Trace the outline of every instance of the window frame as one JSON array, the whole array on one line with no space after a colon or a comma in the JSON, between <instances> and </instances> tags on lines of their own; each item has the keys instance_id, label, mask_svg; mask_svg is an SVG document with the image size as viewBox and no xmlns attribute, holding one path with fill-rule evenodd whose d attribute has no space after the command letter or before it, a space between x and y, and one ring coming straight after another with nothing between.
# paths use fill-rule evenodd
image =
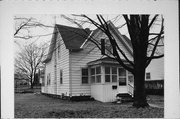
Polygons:
<instances>
[{"instance_id":1,"label":"window frame","mask_svg":"<svg viewBox=\"0 0 180 119\"><path fill-rule=\"evenodd\" d=\"M101 66L94 66L90 68L90 80L91 84L101 84L102 82L102 66ZM100 76L100 82L97 82L97 76ZM100 71L97 75L97 68L99 67L100 69ZM92 69L94 69L94 74L92 74ZM92 77L94 77L94 82L92 82Z\"/></svg>"},{"instance_id":2,"label":"window frame","mask_svg":"<svg viewBox=\"0 0 180 119\"><path fill-rule=\"evenodd\" d=\"M105 79L104 82L107 83L111 83L111 67L109 66L104 66ZM109 73L107 75L106 71L106 67L110 68L109 69ZM109 76L110 80L109 78L109 82L106 82L106 76Z\"/></svg>"},{"instance_id":3,"label":"window frame","mask_svg":"<svg viewBox=\"0 0 180 119\"><path fill-rule=\"evenodd\" d=\"M95 83L101 83L102 81L102 71L101 66L98 66L96 68L95 66ZM100 82L97 82L97 76L100 76ZM97 72L97 68L99 67L100 68L100 72L98 74Z\"/></svg>"},{"instance_id":4,"label":"window frame","mask_svg":"<svg viewBox=\"0 0 180 119\"><path fill-rule=\"evenodd\" d=\"M151 80L151 73L150 72L146 72L146 78L147 80Z\"/></svg>"},{"instance_id":5,"label":"window frame","mask_svg":"<svg viewBox=\"0 0 180 119\"><path fill-rule=\"evenodd\" d=\"M105 74L105 78L104 82L106 83L117 83L118 81L118 67L114 66L104 66L104 74L105 72L104 76ZM106 67L109 67L110 69L110 71L108 75L106 72ZM110 77L110 81L108 82L106 80L106 76L109 76ZM113 76L116 76L116 81L113 81ZM117 69L116 70L116 73L113 73L113 68Z\"/></svg>"},{"instance_id":6,"label":"window frame","mask_svg":"<svg viewBox=\"0 0 180 119\"><path fill-rule=\"evenodd\" d=\"M118 79L118 67L111 67L111 82L113 83L117 83ZM116 68L116 74L113 74L113 68ZM113 76L116 76L116 82L113 82Z\"/></svg>"},{"instance_id":7,"label":"window frame","mask_svg":"<svg viewBox=\"0 0 180 119\"><path fill-rule=\"evenodd\" d=\"M121 86L127 86L128 82L127 81L127 70L122 67L119 67L118 70L118 85ZM125 70L125 76L122 75L121 77L120 74L119 70L120 70L121 69ZM122 81L120 85L120 79L124 79L125 77L125 83L123 82Z\"/></svg>"},{"instance_id":8,"label":"window frame","mask_svg":"<svg viewBox=\"0 0 180 119\"><path fill-rule=\"evenodd\" d=\"M64 70L60 69L60 85L64 84L63 83L63 71Z\"/></svg>"},{"instance_id":9,"label":"window frame","mask_svg":"<svg viewBox=\"0 0 180 119\"><path fill-rule=\"evenodd\" d=\"M89 84L89 72L88 68L81 68L81 84L84 85ZM83 78L87 78L87 83L83 83ZM87 75L85 75L83 74L83 70L87 70Z\"/></svg>"}]
</instances>

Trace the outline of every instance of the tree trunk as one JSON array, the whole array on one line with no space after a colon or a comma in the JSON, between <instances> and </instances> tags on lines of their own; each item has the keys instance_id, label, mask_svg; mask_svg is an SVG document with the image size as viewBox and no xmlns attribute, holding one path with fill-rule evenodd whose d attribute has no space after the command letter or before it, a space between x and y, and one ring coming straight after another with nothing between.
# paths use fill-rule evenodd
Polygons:
<instances>
[{"instance_id":1,"label":"tree trunk","mask_svg":"<svg viewBox=\"0 0 180 119\"><path fill-rule=\"evenodd\" d=\"M31 76L30 83L31 87L29 88L33 89L33 78Z\"/></svg>"},{"instance_id":2,"label":"tree trunk","mask_svg":"<svg viewBox=\"0 0 180 119\"><path fill-rule=\"evenodd\" d=\"M143 48L141 48L142 50L137 50L137 51L134 55L134 63L135 61L134 65L135 63L134 68L134 101L133 106L138 108L141 107L145 107L150 105L148 104L146 99L145 84L145 77L146 61L146 53L143 51Z\"/></svg>"},{"instance_id":3,"label":"tree trunk","mask_svg":"<svg viewBox=\"0 0 180 119\"><path fill-rule=\"evenodd\" d=\"M149 106L146 99L145 84L145 69L142 67L138 67L140 68L135 70L134 81L134 87L135 85L134 90L134 101L133 106L138 108L140 107L144 107Z\"/></svg>"}]
</instances>

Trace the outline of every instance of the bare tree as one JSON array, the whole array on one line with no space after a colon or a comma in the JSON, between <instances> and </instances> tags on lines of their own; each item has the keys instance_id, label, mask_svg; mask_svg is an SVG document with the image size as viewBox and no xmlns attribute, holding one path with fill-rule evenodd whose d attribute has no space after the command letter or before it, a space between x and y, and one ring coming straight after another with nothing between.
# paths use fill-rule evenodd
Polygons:
<instances>
[{"instance_id":1,"label":"bare tree","mask_svg":"<svg viewBox=\"0 0 180 119\"><path fill-rule=\"evenodd\" d=\"M146 101L145 85L144 87L145 81L145 72L146 68L150 63L153 59L155 59L160 58L164 56L164 54L160 54L156 51L158 51L158 47L162 47L163 46L162 41L163 43L164 25L164 19L163 17L159 15L154 15L151 20L149 15L123 15L124 20L125 18L125 23L118 26L121 26L117 28L120 28L126 25L130 36L130 41L132 45L133 56L133 60L130 60L123 51L123 50L118 44L116 40L113 36L111 31L110 30L110 26L108 21L104 19L105 18L101 15L96 15L98 20L94 20L86 15L76 15L74 16L86 18L89 21L85 23L89 23L89 22L102 31L107 36L113 52L105 47L105 43L102 39L103 43L98 41L92 37L88 39L96 45L102 53L102 55L104 55L119 62L119 64L134 75L134 101L133 106L138 107L144 107L148 106L147 99ZM156 22L159 16L160 20L160 29L161 30L156 33L150 33L150 30L152 27ZM66 17L64 18L68 20L73 23L74 23L78 26L82 25L83 24L73 21L75 19L71 19ZM128 64L126 64L123 60L125 59ZM104 51L106 50L110 52L110 54ZM152 36L154 37L149 37Z\"/></svg>"},{"instance_id":2,"label":"bare tree","mask_svg":"<svg viewBox=\"0 0 180 119\"><path fill-rule=\"evenodd\" d=\"M32 17L28 18L24 17L16 17L14 18L15 22L14 38L26 39L30 39L35 37L48 36L53 34L51 33L45 34L41 34L33 35L31 34L31 30L38 27L41 28L52 28L54 27L50 25L46 25L38 21L36 21L38 20Z\"/></svg>"},{"instance_id":3,"label":"bare tree","mask_svg":"<svg viewBox=\"0 0 180 119\"><path fill-rule=\"evenodd\" d=\"M31 86L31 88L33 88L33 84L35 75L42 64L43 59L44 61L44 56L46 51L46 47L38 46L36 44L32 44L31 42L31 44L24 46L24 48L18 53L16 58L15 59L15 69L18 70L28 78Z\"/></svg>"}]
</instances>

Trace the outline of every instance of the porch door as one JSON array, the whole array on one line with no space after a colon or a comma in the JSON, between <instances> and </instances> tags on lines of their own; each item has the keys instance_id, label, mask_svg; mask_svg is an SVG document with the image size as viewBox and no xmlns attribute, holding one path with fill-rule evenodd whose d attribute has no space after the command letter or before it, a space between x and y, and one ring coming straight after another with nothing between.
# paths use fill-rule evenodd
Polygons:
<instances>
[{"instance_id":1,"label":"porch door","mask_svg":"<svg viewBox=\"0 0 180 119\"><path fill-rule=\"evenodd\" d=\"M128 88L127 90L128 86L127 87L128 84L128 76L127 78L128 74L127 75L128 72L123 68L118 68L118 93L128 93Z\"/></svg>"}]
</instances>

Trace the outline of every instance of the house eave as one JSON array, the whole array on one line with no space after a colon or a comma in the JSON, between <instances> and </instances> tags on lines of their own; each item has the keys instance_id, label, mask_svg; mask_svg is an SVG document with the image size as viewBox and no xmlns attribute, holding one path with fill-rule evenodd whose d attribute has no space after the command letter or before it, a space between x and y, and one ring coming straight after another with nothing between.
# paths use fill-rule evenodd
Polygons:
<instances>
[{"instance_id":1,"label":"house eave","mask_svg":"<svg viewBox=\"0 0 180 119\"><path fill-rule=\"evenodd\" d=\"M98 59L87 63L88 66L99 65L120 65L118 61L112 59L102 58L103 59ZM127 63L127 61L123 60L126 65Z\"/></svg>"}]
</instances>

